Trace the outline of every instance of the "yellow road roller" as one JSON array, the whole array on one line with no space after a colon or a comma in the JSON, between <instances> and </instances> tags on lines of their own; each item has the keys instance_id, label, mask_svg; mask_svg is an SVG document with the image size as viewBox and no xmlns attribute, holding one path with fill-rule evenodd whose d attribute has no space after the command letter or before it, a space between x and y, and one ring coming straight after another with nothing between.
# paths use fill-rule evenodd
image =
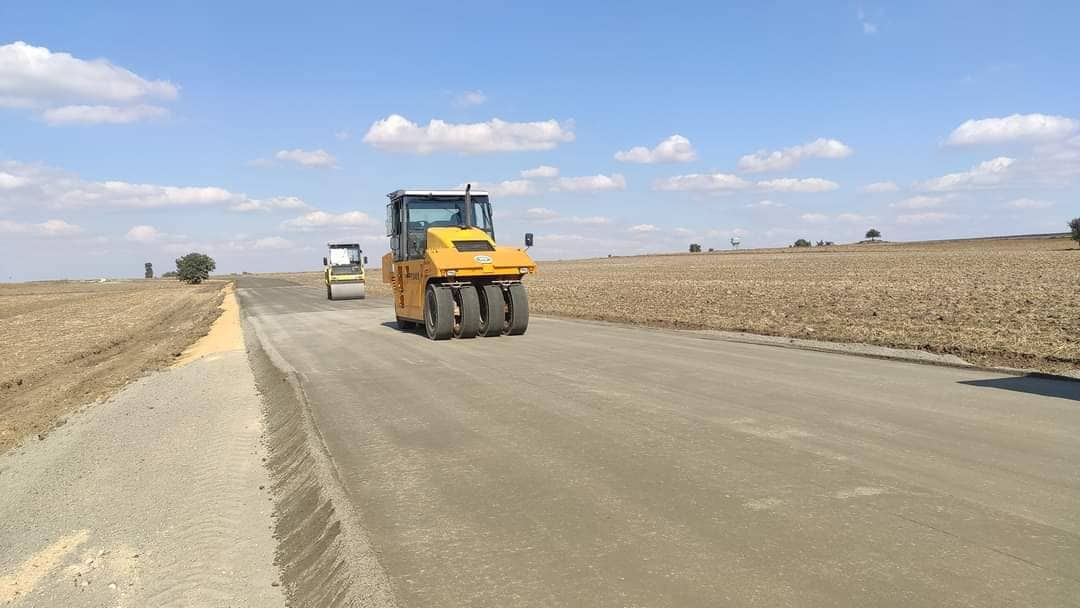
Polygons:
<instances>
[{"instance_id":1,"label":"yellow road roller","mask_svg":"<svg viewBox=\"0 0 1080 608\"><path fill-rule=\"evenodd\" d=\"M364 266L366 259L357 243L328 243L329 256L323 258L324 271L327 299L332 300L363 299L365 295L365 279Z\"/></svg>"},{"instance_id":2,"label":"yellow road roller","mask_svg":"<svg viewBox=\"0 0 1080 608\"><path fill-rule=\"evenodd\" d=\"M537 269L526 249L532 245L532 234L525 234L525 248L496 245L489 194L467 186L463 189L430 190L402 189L388 194L386 225L391 250L382 259L382 279L392 287L398 326L410 330L418 324L423 324L430 339L437 340L524 334L529 322L528 297L521 278Z\"/></svg>"}]
</instances>

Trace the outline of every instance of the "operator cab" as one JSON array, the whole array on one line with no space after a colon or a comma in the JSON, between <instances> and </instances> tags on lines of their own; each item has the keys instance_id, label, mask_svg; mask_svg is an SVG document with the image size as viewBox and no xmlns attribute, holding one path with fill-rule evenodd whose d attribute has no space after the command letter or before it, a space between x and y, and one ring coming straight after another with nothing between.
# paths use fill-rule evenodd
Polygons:
<instances>
[{"instance_id":1,"label":"operator cab","mask_svg":"<svg viewBox=\"0 0 1080 608\"><path fill-rule=\"evenodd\" d=\"M335 274L359 274L361 270L362 252L358 243L328 243L329 254L329 258L323 258L324 266L331 266Z\"/></svg>"},{"instance_id":2,"label":"operator cab","mask_svg":"<svg viewBox=\"0 0 1080 608\"><path fill-rule=\"evenodd\" d=\"M486 233L493 243L494 233L488 192L467 188L459 190L398 190L387 195L390 200L386 207L386 231L391 240L391 247L394 261L423 259L427 246L427 229L442 227L476 228ZM490 251L495 249L490 241L474 241L475 251Z\"/></svg>"}]
</instances>

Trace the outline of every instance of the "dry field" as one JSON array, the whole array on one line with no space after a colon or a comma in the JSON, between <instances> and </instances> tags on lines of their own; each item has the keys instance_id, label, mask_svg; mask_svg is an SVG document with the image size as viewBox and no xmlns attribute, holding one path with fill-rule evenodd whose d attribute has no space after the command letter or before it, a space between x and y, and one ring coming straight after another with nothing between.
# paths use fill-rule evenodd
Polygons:
<instances>
[{"instance_id":1,"label":"dry field","mask_svg":"<svg viewBox=\"0 0 1080 608\"><path fill-rule=\"evenodd\" d=\"M977 364L1061 371L1080 369L1080 251L1070 239L1005 239L897 244L870 244L825 247L808 250L781 249L616 258L543 263L529 284L531 307L536 313L672 327L728 330L842 342L856 342L953 354Z\"/></svg>"},{"instance_id":2,"label":"dry field","mask_svg":"<svg viewBox=\"0 0 1080 608\"><path fill-rule=\"evenodd\" d=\"M172 280L95 282L64 281L14 284L0 284L0 382L0 453L27 436L44 433L62 422L73 409L108 395L144 371L167 364L181 351L205 333L218 314L223 282L214 281L198 286L188 286Z\"/></svg>"}]
</instances>

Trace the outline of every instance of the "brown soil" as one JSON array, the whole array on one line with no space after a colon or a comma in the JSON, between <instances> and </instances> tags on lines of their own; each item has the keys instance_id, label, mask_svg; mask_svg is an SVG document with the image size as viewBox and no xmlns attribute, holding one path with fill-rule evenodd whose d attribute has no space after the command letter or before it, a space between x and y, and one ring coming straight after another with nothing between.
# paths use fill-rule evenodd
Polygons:
<instances>
[{"instance_id":1,"label":"brown soil","mask_svg":"<svg viewBox=\"0 0 1080 608\"><path fill-rule=\"evenodd\" d=\"M976 364L1034 369L1052 372L1080 370L1080 253L1070 240L1046 238L854 245L799 249L767 249L717 253L630 257L540 263L539 273L529 280L531 307L535 313L663 326L716 329L841 342L864 343L953 354Z\"/></svg>"},{"instance_id":2,"label":"brown soil","mask_svg":"<svg viewBox=\"0 0 1080 608\"><path fill-rule=\"evenodd\" d=\"M224 283L218 280L192 287L173 280L141 280L137 281L83 282L66 281L13 284L0 284L0 394L0 453L28 437L44 434L66 421L66 416L79 407L109 395L145 371L166 366L188 346L206 333L219 314Z\"/></svg>"}]
</instances>

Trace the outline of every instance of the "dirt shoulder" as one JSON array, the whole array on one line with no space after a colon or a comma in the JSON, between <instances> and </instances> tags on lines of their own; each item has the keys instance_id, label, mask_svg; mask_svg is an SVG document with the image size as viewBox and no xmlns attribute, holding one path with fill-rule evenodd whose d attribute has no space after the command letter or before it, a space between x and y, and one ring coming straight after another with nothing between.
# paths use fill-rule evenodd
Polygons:
<instances>
[{"instance_id":1,"label":"dirt shoulder","mask_svg":"<svg viewBox=\"0 0 1080 608\"><path fill-rule=\"evenodd\" d=\"M195 287L170 280L135 280L131 281L88 282L64 281L0 285L0 343L6 346L0 350L0 454L27 437L45 433L65 422L68 414L83 405L108 396L144 372L167 366L186 348L206 333L218 315L225 281L212 281Z\"/></svg>"}]
</instances>

